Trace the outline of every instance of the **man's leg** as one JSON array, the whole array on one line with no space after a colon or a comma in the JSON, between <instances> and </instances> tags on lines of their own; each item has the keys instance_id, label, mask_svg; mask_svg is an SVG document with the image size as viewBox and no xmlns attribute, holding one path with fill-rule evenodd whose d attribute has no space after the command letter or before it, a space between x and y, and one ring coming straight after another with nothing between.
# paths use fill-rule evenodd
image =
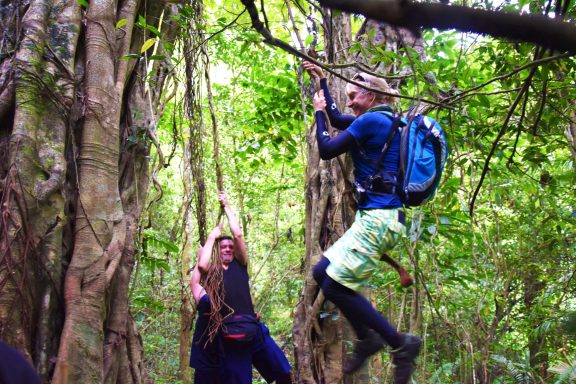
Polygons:
<instances>
[{"instance_id":1,"label":"man's leg","mask_svg":"<svg viewBox=\"0 0 576 384\"><path fill-rule=\"evenodd\" d=\"M347 359L344 369L347 373L353 372L363 364L367 357L376 352L383 346L383 341L379 339L378 334L393 348L393 360L396 366L395 373L395 384L402 384L409 378L421 341L417 337L398 333L372 306L369 301L355 291L361 289L364 284L376 270L374 262L380 257L382 252L393 248L400 238L405 226L394 216L398 214L396 210L357 211L356 219L351 228L331 247L326 251L326 255L335 261L334 265L329 262L319 263L319 270L314 270L314 275L327 299L333 302L350 322L360 340L356 343L351 359ZM346 286L339 282L345 282ZM406 371L408 375L401 373Z\"/></svg>"},{"instance_id":2,"label":"man's leg","mask_svg":"<svg viewBox=\"0 0 576 384\"><path fill-rule=\"evenodd\" d=\"M220 372L216 369L195 369L194 376L194 384L222 384L222 381L220 379Z\"/></svg>"},{"instance_id":3,"label":"man's leg","mask_svg":"<svg viewBox=\"0 0 576 384\"><path fill-rule=\"evenodd\" d=\"M326 277L328 277L327 272L326 274L326 269L330 264L330 260L323 256L319 262L316 265L313 270L313 276L319 287L321 287Z\"/></svg>"},{"instance_id":4,"label":"man's leg","mask_svg":"<svg viewBox=\"0 0 576 384\"><path fill-rule=\"evenodd\" d=\"M362 366L368 357L372 355L382 348L387 343L395 349L399 348L404 344L403 336L382 317L363 296L328 277L323 282L322 289L326 297L336 305L348 320L357 333L359 341L355 345L353 353L346 361L343 368L345 373L350 374L354 372ZM364 335L357 331L358 330L364 330Z\"/></svg>"},{"instance_id":5,"label":"man's leg","mask_svg":"<svg viewBox=\"0 0 576 384\"><path fill-rule=\"evenodd\" d=\"M397 349L403 345L403 337L383 316L378 313L366 298L354 291L346 287L327 276L321 287L327 299L333 302L341 311L348 320L357 333L359 339L366 337L366 327L375 330L393 349ZM364 334L359 334L358 330L364 330Z\"/></svg>"},{"instance_id":6,"label":"man's leg","mask_svg":"<svg viewBox=\"0 0 576 384\"><path fill-rule=\"evenodd\" d=\"M285 355L269 334L268 328L262 323L260 323L261 327L262 335L259 346L256 350L253 356L253 362L254 366L262 376L268 383L274 382L278 384L288 384L292 383L291 376L291 367Z\"/></svg>"},{"instance_id":7,"label":"man's leg","mask_svg":"<svg viewBox=\"0 0 576 384\"><path fill-rule=\"evenodd\" d=\"M314 268L313 271L313 276L316 281L326 297L336 305L336 301L330 299L326 293L323 287L324 282L328 279L331 279L326 272L327 267L330 265L330 260L325 257L323 257ZM358 339L362 339L366 338L369 333L369 328L362 323L358 322L349 321L355 332ZM332 295L332 291L327 294Z\"/></svg>"},{"instance_id":8,"label":"man's leg","mask_svg":"<svg viewBox=\"0 0 576 384\"><path fill-rule=\"evenodd\" d=\"M224 351L221 357L221 379L222 383L231 384L252 384L252 356L254 348L254 342L250 342L242 343L234 341L223 341L223 347Z\"/></svg>"},{"instance_id":9,"label":"man's leg","mask_svg":"<svg viewBox=\"0 0 576 384\"><path fill-rule=\"evenodd\" d=\"M352 325L359 323L376 331L393 349L392 356L395 367L395 384L407 384L415 366L414 362L419 352L421 341L418 337L397 332L372 306L364 297L328 277L321 286L325 296L337 306ZM356 347L352 358L348 360L344 368L345 373L352 373L362 366L365 360L379 349L377 340L372 340L368 334L365 339L360 341Z\"/></svg>"},{"instance_id":10,"label":"man's leg","mask_svg":"<svg viewBox=\"0 0 576 384\"><path fill-rule=\"evenodd\" d=\"M411 376L415 368L415 360L419 353L422 341L419 337L405 333L405 340L403 346L392 352L392 361L395 367L394 374L394 384L409 384Z\"/></svg>"}]
</instances>

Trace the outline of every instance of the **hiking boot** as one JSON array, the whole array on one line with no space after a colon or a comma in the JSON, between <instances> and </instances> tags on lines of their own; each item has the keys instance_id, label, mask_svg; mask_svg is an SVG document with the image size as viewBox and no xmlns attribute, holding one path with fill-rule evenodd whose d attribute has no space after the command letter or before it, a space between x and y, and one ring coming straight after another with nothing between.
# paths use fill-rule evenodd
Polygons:
<instances>
[{"instance_id":1,"label":"hiking boot","mask_svg":"<svg viewBox=\"0 0 576 384\"><path fill-rule=\"evenodd\" d=\"M385 343L379 334L373 330L370 329L365 338L356 342L354 348L352 355L347 359L344 365L343 370L345 374L351 374L358 370L370 356L374 354L384 347Z\"/></svg>"},{"instance_id":2,"label":"hiking boot","mask_svg":"<svg viewBox=\"0 0 576 384\"><path fill-rule=\"evenodd\" d=\"M409 384L411 376L415 368L415 360L419 353L422 341L419 337L408 334L404 334L405 342L403 346L392 352L392 361L395 367L394 372L394 384Z\"/></svg>"}]
</instances>

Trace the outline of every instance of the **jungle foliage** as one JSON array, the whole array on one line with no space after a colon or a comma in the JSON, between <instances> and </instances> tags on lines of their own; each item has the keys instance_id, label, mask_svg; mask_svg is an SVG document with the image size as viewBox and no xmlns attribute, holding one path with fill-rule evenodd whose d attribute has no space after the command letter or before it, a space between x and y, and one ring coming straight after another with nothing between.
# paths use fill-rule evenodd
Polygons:
<instances>
[{"instance_id":1,"label":"jungle foliage","mask_svg":"<svg viewBox=\"0 0 576 384\"><path fill-rule=\"evenodd\" d=\"M187 271L194 263L193 249L200 244L199 208L192 203L199 192L190 169L190 142L200 146L208 230L218 221L216 168L221 168L224 186L240 218L249 249L251 281L255 306L294 366L299 383L325 378L323 356L314 356L312 366L302 367L302 351L296 354L298 307L306 298L310 265L307 250L324 246L346 222L338 197L345 192L345 173L338 163L321 163L315 155L311 101L315 86L299 65L308 54L324 66L332 84L360 68L383 74L403 94L397 107L403 111L416 104L441 123L448 135L451 152L444 178L432 203L408 211L408 234L392 255L410 270L417 282L412 288L401 288L396 273L385 265L372 281L368 294L379 310L401 329L421 335L425 342L414 378L417 383L568 383L576 381L576 231L576 61L573 56L529 43L449 30L422 29L423 51L404 45L392 25L367 24L365 17L322 8L316 1L225 1L194 3L177 2L163 8L138 3L125 18L120 12L101 22L120 40L129 26L136 37L111 51L112 73L127 64L129 75L117 81L116 141L108 142L119 154L109 154L107 167L120 169L115 195L124 202L114 213L130 217L129 258L124 270L125 283L126 313L142 340L143 360L133 378L161 383L191 382L192 372L177 349L194 318L181 309L189 298ZM0 143L3 213L0 264L0 295L11 287L13 260L25 260L17 283L25 286L35 279L52 282L57 304L43 312L29 311L43 294L25 291L26 306L18 320L10 314L15 302L0 298L0 336L5 339L14 323L24 319L27 335L11 340L27 353L46 379L51 377L66 316L63 290L66 273L74 269L74 238L80 204L98 196L98 179L80 193L74 159L82 158L81 132L101 132L100 120L82 107L83 82L67 78L68 74L90 72L90 65L77 70L73 59L86 64L84 47L63 62L48 48L27 50L31 71L12 71L12 60L20 40L15 8L2 1L0 11L5 32L0 53ZM458 5L494 11L546 15L558 22L574 23L576 8L570 1L517 1L498 3L486 0ZM34 190L34 179L48 180L60 162L69 164L58 182L62 189L47 200L38 195L18 201L14 169L28 163L34 170L21 190ZM204 63L212 87L208 92L203 72L198 72L200 118L191 119L186 102L190 77L184 57L201 46L209 62ZM338 312L322 303L309 324L332 334L341 357L353 342ZM329 207L319 219L317 242L310 243L309 218L321 210L311 210L313 171L324 170L322 183L331 184ZM111 346L122 332L108 329L116 303L111 298L119 287L114 283L103 288L92 336L102 328ZM334 375L341 382L381 383L390 380L391 366L386 351L374 356L368 369L351 378ZM74 6L74 36L84 39L82 24L100 1L77 1ZM351 25L350 43L335 53L336 37L348 33L336 19ZM46 250L60 249L61 257L46 265L33 246ZM50 335L49 356L39 356L39 328ZM60 154L51 158L35 155L45 143ZM23 14L44 4L34 0L16 8ZM201 45L187 46L184 37L197 32ZM32 234L25 238L16 222L31 223ZM18 147L14 137L35 137L35 142ZM210 130L212 111L218 127L216 135ZM94 210L112 205L93 201ZM44 232L57 237L43 244ZM14 80L17 98L8 97ZM45 116L61 116L60 121L42 120ZM58 36L52 30L51 48ZM94 125L83 125L87 115ZM44 68L43 57L53 58ZM214 152L215 139L219 145L217 158ZM300 380L299 371L311 371ZM108 382L122 381L112 374ZM140 95L135 103L128 95Z\"/></svg>"},{"instance_id":2,"label":"jungle foliage","mask_svg":"<svg viewBox=\"0 0 576 384\"><path fill-rule=\"evenodd\" d=\"M451 155L448 169L435 200L424 208L411 210L409 234L394 256L410 266L418 281L415 288L400 289L395 272L384 268L372 283L371 294L379 309L403 329L411 329L425 336L426 344L416 376L417 382L456 383L479 382L569 382L574 367L574 344L568 321L574 308L574 183L575 179L574 134L574 59L528 44L451 31L424 30L426 61L420 61L416 51L396 52L360 41L372 38L375 32L368 32L348 48L350 57L370 57L369 66L389 67L388 77L401 76L400 91L409 98L400 101L404 110L421 100L434 100L442 105L427 112L433 115L449 133ZM243 217L249 224L248 237L253 259L254 296L272 330L291 356L291 315L303 283L303 166L305 133L312 121L309 98L314 87L305 76L303 84L298 60L276 48L265 45L243 14L234 24L228 25L238 4L230 3L217 16L212 29L228 28L212 38L213 65L217 67L215 95L223 147L220 154L228 187L234 190L235 201L243 201ZM267 25L274 37L298 45L295 30L305 36L303 43L321 53L327 43L321 37L321 14L311 4L299 3L295 25L290 22L285 4L266 4ZM390 374L386 353L372 362L371 381L378 382ZM506 4L506 11L525 10L528 4ZM320 311L319 318L338 319L337 313ZM531 3L530 12L543 12L545 4ZM357 32L364 18L353 15L352 23ZM484 3L475 6L502 10L492 4ZM569 6L563 16L569 20L574 8ZM212 218L218 213L213 198ZM300 90L304 99L305 113L301 107ZM170 263L175 268L176 257Z\"/></svg>"}]
</instances>

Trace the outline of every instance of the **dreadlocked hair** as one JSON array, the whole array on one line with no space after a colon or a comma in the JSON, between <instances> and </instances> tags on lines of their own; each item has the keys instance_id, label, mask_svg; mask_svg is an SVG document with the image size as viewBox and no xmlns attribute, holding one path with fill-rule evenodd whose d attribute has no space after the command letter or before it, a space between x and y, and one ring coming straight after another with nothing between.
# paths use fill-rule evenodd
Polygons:
<instances>
[{"instance_id":1,"label":"dreadlocked hair","mask_svg":"<svg viewBox=\"0 0 576 384\"><path fill-rule=\"evenodd\" d=\"M225 317L229 317L233 311L224 301L223 292L223 269L220 256L220 250L219 246L213 246L212 258L208 272L206 275L205 283L204 287L209 297L211 305L210 308L207 343L211 343L215 338L218 332L223 325L225 319L222 315L221 307L225 306L230 309L229 314Z\"/></svg>"}]
</instances>

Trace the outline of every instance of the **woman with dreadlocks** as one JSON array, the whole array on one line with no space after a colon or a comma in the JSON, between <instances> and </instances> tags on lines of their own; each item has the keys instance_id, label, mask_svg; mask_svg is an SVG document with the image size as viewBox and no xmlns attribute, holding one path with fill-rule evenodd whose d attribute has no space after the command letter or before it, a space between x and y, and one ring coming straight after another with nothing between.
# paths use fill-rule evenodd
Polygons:
<instances>
[{"instance_id":1,"label":"woman with dreadlocks","mask_svg":"<svg viewBox=\"0 0 576 384\"><path fill-rule=\"evenodd\" d=\"M217 225L210 234L206 242L199 252L198 268L202 275L207 275L206 285L211 305L208 333L210 338L218 337L221 379L225 384L250 384L252 380L252 364L268 383L291 384L291 367L283 352L270 336L268 329L255 314L250 292L247 264L248 258L241 228L237 219L228 202L226 193L219 193L218 199L227 217L232 236L221 236L221 226ZM213 252L216 256L211 263Z\"/></svg>"}]
</instances>

